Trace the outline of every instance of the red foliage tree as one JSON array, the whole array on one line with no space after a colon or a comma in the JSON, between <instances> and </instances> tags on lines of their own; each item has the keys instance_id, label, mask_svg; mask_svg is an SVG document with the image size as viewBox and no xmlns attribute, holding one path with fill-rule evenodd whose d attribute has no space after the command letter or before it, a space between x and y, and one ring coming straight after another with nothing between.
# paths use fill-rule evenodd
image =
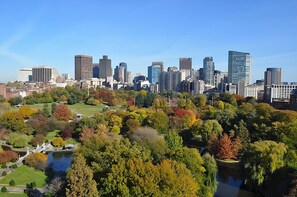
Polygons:
<instances>
[{"instance_id":1,"label":"red foliage tree","mask_svg":"<svg viewBox=\"0 0 297 197\"><path fill-rule=\"evenodd\" d=\"M64 140L72 137L72 134L70 130L66 129L61 132L61 136Z\"/></svg>"},{"instance_id":2,"label":"red foliage tree","mask_svg":"<svg viewBox=\"0 0 297 197\"><path fill-rule=\"evenodd\" d=\"M81 134L80 135L80 141L82 141L82 142L95 136L95 132L93 128L83 128L83 130Z\"/></svg>"},{"instance_id":3,"label":"red foliage tree","mask_svg":"<svg viewBox=\"0 0 297 197\"><path fill-rule=\"evenodd\" d=\"M218 150L219 142L217 135L213 134L212 134L207 144L207 148L208 152L209 152L214 155L217 155L218 154Z\"/></svg>"},{"instance_id":4,"label":"red foliage tree","mask_svg":"<svg viewBox=\"0 0 297 197\"><path fill-rule=\"evenodd\" d=\"M135 103L135 98L131 97L128 97L126 101L127 103L128 108L129 107L134 105Z\"/></svg>"},{"instance_id":5,"label":"red foliage tree","mask_svg":"<svg viewBox=\"0 0 297 197\"><path fill-rule=\"evenodd\" d=\"M229 136L228 136L225 132L221 138L220 137L218 149L218 155L217 153L218 158L223 159L229 159L234 158L234 156L232 148L232 142Z\"/></svg>"},{"instance_id":6,"label":"red foliage tree","mask_svg":"<svg viewBox=\"0 0 297 197\"><path fill-rule=\"evenodd\" d=\"M53 114L58 120L69 121L71 114L71 110L69 110L67 106L63 104L60 104L56 106L55 109L55 110Z\"/></svg>"},{"instance_id":7,"label":"red foliage tree","mask_svg":"<svg viewBox=\"0 0 297 197\"><path fill-rule=\"evenodd\" d=\"M13 159L17 159L18 157L18 156L15 152L11 151L3 151L5 152L1 152L0 155L0 164L1 164L11 161Z\"/></svg>"},{"instance_id":8,"label":"red foliage tree","mask_svg":"<svg viewBox=\"0 0 297 197\"><path fill-rule=\"evenodd\" d=\"M243 146L239 137L236 137L232 142L232 147L233 155L235 159L237 158L239 153Z\"/></svg>"}]
</instances>

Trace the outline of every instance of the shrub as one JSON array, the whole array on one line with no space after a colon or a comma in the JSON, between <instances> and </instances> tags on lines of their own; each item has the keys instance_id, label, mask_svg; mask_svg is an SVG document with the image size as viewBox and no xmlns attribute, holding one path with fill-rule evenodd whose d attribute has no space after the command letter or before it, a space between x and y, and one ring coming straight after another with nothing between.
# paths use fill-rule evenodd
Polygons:
<instances>
[{"instance_id":1,"label":"shrub","mask_svg":"<svg viewBox=\"0 0 297 197\"><path fill-rule=\"evenodd\" d=\"M12 167L14 169L18 168L17 164L13 164Z\"/></svg>"},{"instance_id":2,"label":"shrub","mask_svg":"<svg viewBox=\"0 0 297 197\"><path fill-rule=\"evenodd\" d=\"M15 186L15 184L16 184L14 180L12 179L9 183L10 186Z\"/></svg>"},{"instance_id":3,"label":"shrub","mask_svg":"<svg viewBox=\"0 0 297 197\"><path fill-rule=\"evenodd\" d=\"M7 189L4 185L1 189L1 192L7 192Z\"/></svg>"},{"instance_id":4,"label":"shrub","mask_svg":"<svg viewBox=\"0 0 297 197\"><path fill-rule=\"evenodd\" d=\"M2 168L7 168L7 165L6 164L2 164L1 167Z\"/></svg>"},{"instance_id":5,"label":"shrub","mask_svg":"<svg viewBox=\"0 0 297 197\"><path fill-rule=\"evenodd\" d=\"M32 188L36 187L36 182L32 182L31 184Z\"/></svg>"},{"instance_id":6,"label":"shrub","mask_svg":"<svg viewBox=\"0 0 297 197\"><path fill-rule=\"evenodd\" d=\"M2 176L6 176L7 174L7 172L5 170L2 174Z\"/></svg>"}]
</instances>

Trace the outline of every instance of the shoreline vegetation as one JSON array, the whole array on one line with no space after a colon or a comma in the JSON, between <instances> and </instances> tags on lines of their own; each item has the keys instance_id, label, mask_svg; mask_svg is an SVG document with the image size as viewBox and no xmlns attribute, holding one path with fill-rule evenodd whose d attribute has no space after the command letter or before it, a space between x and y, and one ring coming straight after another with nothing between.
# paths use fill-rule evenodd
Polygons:
<instances>
[{"instance_id":1,"label":"shoreline vegetation","mask_svg":"<svg viewBox=\"0 0 297 197\"><path fill-rule=\"evenodd\" d=\"M168 185L173 184L164 172L178 178L180 171L190 176L184 176L190 184L181 186L180 190L189 195L212 196L217 191L216 176L218 169L217 165L238 166L241 162L242 173L239 178L251 191L258 192L282 169L290 169L283 172L296 172L297 146L297 112L286 110L277 110L265 103L260 102L253 98L244 98L238 95L226 93L203 95L192 95L187 93L165 92L156 94L142 90L138 92L127 90L112 90L101 88L82 89L66 86L66 88L54 88L48 92L40 93L35 92L29 96L2 102L3 110L0 115L0 138L15 147L34 147L45 142L51 143L55 149L60 149L67 144L81 144L73 158L75 162L71 168L68 177L78 177L83 175L78 173L82 171L88 172L87 179L88 185L77 183L77 187L70 187L71 179L67 178L67 185L61 189L67 189L66 194L78 194L75 188L88 189L96 194L104 196L112 195L118 191L123 195L141 195L146 191L156 192L161 195L179 195L172 187L165 190L153 190L153 188L165 188L164 183L168 181ZM144 185L135 179L131 180L137 190L120 181L134 177L141 176L140 171L147 171L148 177L142 177L151 185ZM0 150L0 154L6 155L3 164L13 158L10 152ZM281 189L281 194L286 195L289 190L289 183ZM26 162L33 166L35 159L43 159L41 155L37 156ZM6 107L13 103L14 105L23 104L18 108L11 110ZM110 180L119 181L116 185L111 185ZM189 147L201 147L201 152L206 154L200 154L197 148ZM34 166L42 169L43 166ZM138 168L134 169L135 164Z\"/></svg>"}]
</instances>

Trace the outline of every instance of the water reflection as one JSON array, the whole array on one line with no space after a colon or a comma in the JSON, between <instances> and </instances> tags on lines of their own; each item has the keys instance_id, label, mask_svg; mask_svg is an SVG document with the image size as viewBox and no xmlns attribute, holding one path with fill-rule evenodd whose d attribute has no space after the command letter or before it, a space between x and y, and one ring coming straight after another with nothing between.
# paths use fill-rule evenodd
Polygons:
<instances>
[{"instance_id":1,"label":"water reflection","mask_svg":"<svg viewBox=\"0 0 297 197\"><path fill-rule=\"evenodd\" d=\"M65 173L70 166L71 165L72 157L72 152L68 151L65 151L61 152L52 152L48 153L48 166L52 168L53 171L57 174L61 173Z\"/></svg>"},{"instance_id":2,"label":"water reflection","mask_svg":"<svg viewBox=\"0 0 297 197\"><path fill-rule=\"evenodd\" d=\"M218 172L217 179L219 183L217 191L215 195L215 197L253 197L256 195L255 194L246 190L242 189L243 181L241 176L240 167L238 163L231 164L227 164L219 163L218 161Z\"/></svg>"}]
</instances>

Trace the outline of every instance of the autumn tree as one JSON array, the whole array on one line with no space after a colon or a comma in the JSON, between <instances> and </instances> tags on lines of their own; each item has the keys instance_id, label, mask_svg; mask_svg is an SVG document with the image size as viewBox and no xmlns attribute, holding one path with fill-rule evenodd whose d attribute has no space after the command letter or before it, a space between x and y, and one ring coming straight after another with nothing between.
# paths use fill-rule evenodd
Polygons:
<instances>
[{"instance_id":1,"label":"autumn tree","mask_svg":"<svg viewBox=\"0 0 297 197\"><path fill-rule=\"evenodd\" d=\"M47 163L47 155L46 155L42 153L33 153L29 155L25 158L24 163L29 166L32 167L33 167L39 170L45 170Z\"/></svg>"},{"instance_id":2,"label":"autumn tree","mask_svg":"<svg viewBox=\"0 0 297 197\"><path fill-rule=\"evenodd\" d=\"M22 114L17 111L18 112L12 111L8 111L6 112L0 116L0 126L1 126L13 132L18 132L27 134L31 134L32 130L32 128L31 128L26 124L24 116L22 116Z\"/></svg>"},{"instance_id":3,"label":"autumn tree","mask_svg":"<svg viewBox=\"0 0 297 197\"><path fill-rule=\"evenodd\" d=\"M61 137L65 140L66 140L72 137L72 134L70 130L69 129L65 129L61 131Z\"/></svg>"},{"instance_id":4,"label":"autumn tree","mask_svg":"<svg viewBox=\"0 0 297 197\"><path fill-rule=\"evenodd\" d=\"M262 185L265 180L276 170L284 166L285 165L284 160L284 156L287 150L286 145L282 143L278 143L274 141L256 141L249 146L244 152L241 160L244 167L244 172L245 182L251 184L257 188Z\"/></svg>"},{"instance_id":5,"label":"autumn tree","mask_svg":"<svg viewBox=\"0 0 297 197\"><path fill-rule=\"evenodd\" d=\"M71 114L71 110L69 110L67 106L63 104L60 104L56 106L55 109L54 114L53 112L54 117L55 117L59 120L68 121L70 118Z\"/></svg>"},{"instance_id":6,"label":"autumn tree","mask_svg":"<svg viewBox=\"0 0 297 197\"><path fill-rule=\"evenodd\" d=\"M31 139L31 144L36 147L39 143L40 146L45 140L45 139L44 135L40 134L38 134Z\"/></svg>"},{"instance_id":7,"label":"autumn tree","mask_svg":"<svg viewBox=\"0 0 297 197\"><path fill-rule=\"evenodd\" d=\"M7 102L0 102L0 115L4 113L5 113L5 112L10 110L10 104Z\"/></svg>"},{"instance_id":8,"label":"autumn tree","mask_svg":"<svg viewBox=\"0 0 297 197\"><path fill-rule=\"evenodd\" d=\"M73 158L73 161L70 169L67 174L67 180L68 182L66 190L66 196L69 197L75 197L79 196L84 197L98 197L99 193L97 189L95 180L93 178L93 173L91 169L86 163L86 161L82 154L76 153Z\"/></svg>"},{"instance_id":9,"label":"autumn tree","mask_svg":"<svg viewBox=\"0 0 297 197\"><path fill-rule=\"evenodd\" d=\"M9 150L7 151L0 151L0 164L3 164L8 162L14 159L17 159L18 157L18 155L14 152Z\"/></svg>"},{"instance_id":10,"label":"autumn tree","mask_svg":"<svg viewBox=\"0 0 297 197\"><path fill-rule=\"evenodd\" d=\"M216 156L218 153L219 144L219 140L217 136L214 134L213 133L207 143L207 149L210 154L211 152L211 154Z\"/></svg>"},{"instance_id":11,"label":"autumn tree","mask_svg":"<svg viewBox=\"0 0 297 197\"><path fill-rule=\"evenodd\" d=\"M218 152L217 156L221 159L229 159L234 158L233 152L232 149L232 143L229 136L228 136L225 132L221 138L220 137L219 143Z\"/></svg>"},{"instance_id":12,"label":"autumn tree","mask_svg":"<svg viewBox=\"0 0 297 197\"><path fill-rule=\"evenodd\" d=\"M61 147L65 146L67 142L62 139L64 138L59 137L55 137L51 142L54 147Z\"/></svg>"},{"instance_id":13,"label":"autumn tree","mask_svg":"<svg viewBox=\"0 0 297 197\"><path fill-rule=\"evenodd\" d=\"M192 177L191 173L184 164L175 161L169 160L164 160L158 165L154 165L150 162L144 162L140 159L132 159L134 160L123 161L118 164L113 166L111 171L108 175L106 179L104 179L103 186L104 186L102 191L105 196L169 196L186 197L197 196L198 185Z\"/></svg>"}]
</instances>

